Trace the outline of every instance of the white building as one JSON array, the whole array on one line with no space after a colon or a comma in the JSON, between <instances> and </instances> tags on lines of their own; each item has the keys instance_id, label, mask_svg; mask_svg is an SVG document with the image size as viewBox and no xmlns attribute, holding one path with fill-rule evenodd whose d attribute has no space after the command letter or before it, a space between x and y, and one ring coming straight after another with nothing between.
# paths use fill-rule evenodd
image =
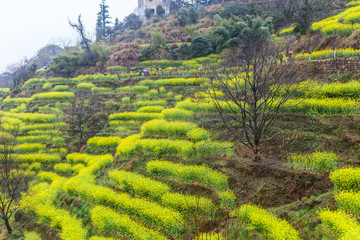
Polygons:
<instances>
[{"instance_id":1,"label":"white building","mask_svg":"<svg viewBox=\"0 0 360 240\"><path fill-rule=\"evenodd\" d=\"M170 12L170 0L138 0L138 15L142 17L146 16L145 15L145 10L148 9L154 14L154 17L156 14L156 9L158 5L161 5L163 7L165 11L165 15L168 15Z\"/></svg>"}]
</instances>

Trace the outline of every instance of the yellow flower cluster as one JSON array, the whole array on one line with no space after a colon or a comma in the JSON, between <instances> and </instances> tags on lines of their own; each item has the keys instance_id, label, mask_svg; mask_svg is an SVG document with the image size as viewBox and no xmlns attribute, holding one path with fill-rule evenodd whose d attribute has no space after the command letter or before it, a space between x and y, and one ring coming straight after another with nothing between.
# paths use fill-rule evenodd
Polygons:
<instances>
[{"instance_id":1,"label":"yellow flower cluster","mask_svg":"<svg viewBox=\"0 0 360 240\"><path fill-rule=\"evenodd\" d=\"M136 108L139 108L147 106L161 106L166 107L167 105L167 101L162 99L161 100L151 101L138 101L134 103L133 102L133 106Z\"/></svg>"},{"instance_id":2,"label":"yellow flower cluster","mask_svg":"<svg viewBox=\"0 0 360 240\"><path fill-rule=\"evenodd\" d=\"M52 139L52 137L48 135L38 135L34 136L23 136L17 137L17 141L19 144L30 143L51 143Z\"/></svg>"},{"instance_id":3,"label":"yellow flower cluster","mask_svg":"<svg viewBox=\"0 0 360 240\"><path fill-rule=\"evenodd\" d=\"M296 113L311 114L325 114L329 115L340 114L357 114L359 111L359 104L357 101L350 99L334 98L330 98L318 99L311 98L307 99L290 99L282 106L281 111L286 112Z\"/></svg>"},{"instance_id":4,"label":"yellow flower cluster","mask_svg":"<svg viewBox=\"0 0 360 240\"><path fill-rule=\"evenodd\" d=\"M88 146L90 150L94 151L103 152L108 152L116 149L122 139L119 137L112 136L110 137L94 137L89 139L87 143Z\"/></svg>"},{"instance_id":5,"label":"yellow flower cluster","mask_svg":"<svg viewBox=\"0 0 360 240\"><path fill-rule=\"evenodd\" d=\"M335 188L341 190L360 191L360 168L356 168L350 167L351 168L340 169L333 172L329 176L334 185Z\"/></svg>"},{"instance_id":6,"label":"yellow flower cluster","mask_svg":"<svg viewBox=\"0 0 360 240\"><path fill-rule=\"evenodd\" d=\"M212 232L210 233L203 233L195 237L194 240L225 240L225 238L221 235L223 234L219 233Z\"/></svg>"},{"instance_id":7,"label":"yellow flower cluster","mask_svg":"<svg viewBox=\"0 0 360 240\"><path fill-rule=\"evenodd\" d=\"M303 169L310 169L318 171L330 171L335 169L339 164L339 160L338 156L334 153L330 152L313 152L315 153L307 154L295 154L295 153L288 156L288 160L292 166L296 168Z\"/></svg>"},{"instance_id":8,"label":"yellow flower cluster","mask_svg":"<svg viewBox=\"0 0 360 240\"><path fill-rule=\"evenodd\" d=\"M161 113L165 108L162 106L144 106L146 107L142 107L137 110L137 112L143 113L147 112L145 113Z\"/></svg>"},{"instance_id":9,"label":"yellow flower cluster","mask_svg":"<svg viewBox=\"0 0 360 240\"><path fill-rule=\"evenodd\" d=\"M147 86L160 87L173 86L171 87L178 86L198 86L200 85L200 81L198 79L194 78L174 78L170 79L152 80L144 80L140 82L139 81L139 85Z\"/></svg>"},{"instance_id":10,"label":"yellow flower cluster","mask_svg":"<svg viewBox=\"0 0 360 240\"><path fill-rule=\"evenodd\" d=\"M11 113L21 113L26 111L27 105L24 103L21 104L17 107L10 110Z\"/></svg>"},{"instance_id":11,"label":"yellow flower cluster","mask_svg":"<svg viewBox=\"0 0 360 240\"><path fill-rule=\"evenodd\" d=\"M212 169L206 166L191 166L180 164L175 163L168 161L163 161L155 160L147 163L146 169L148 173L154 176L160 176L174 178L185 181L201 183L218 190L228 190L228 176L218 171Z\"/></svg>"},{"instance_id":12,"label":"yellow flower cluster","mask_svg":"<svg viewBox=\"0 0 360 240\"><path fill-rule=\"evenodd\" d=\"M90 90L95 87L96 87L93 83L89 83L83 82L84 83L79 83L77 86L78 89L83 90Z\"/></svg>"},{"instance_id":13,"label":"yellow flower cluster","mask_svg":"<svg viewBox=\"0 0 360 240\"><path fill-rule=\"evenodd\" d=\"M213 100L209 99L193 99L189 98L185 100L177 103L176 108L178 108L186 110L195 112L210 113L217 113L218 109ZM224 101L218 101L219 106L222 110L223 111L228 113L232 113L238 109L238 107L234 104L228 103Z\"/></svg>"},{"instance_id":14,"label":"yellow flower cluster","mask_svg":"<svg viewBox=\"0 0 360 240\"><path fill-rule=\"evenodd\" d=\"M43 131L52 130L56 130L67 126L65 123L61 122L57 123L45 124L36 124L26 125L20 126L20 131L21 133L25 133L38 130Z\"/></svg>"},{"instance_id":15,"label":"yellow flower cluster","mask_svg":"<svg viewBox=\"0 0 360 240\"><path fill-rule=\"evenodd\" d=\"M161 115L157 113L148 113L130 112L122 112L124 113L111 114L109 117L110 120L121 120L126 121L130 120L143 121L148 121L153 119L157 119L161 118Z\"/></svg>"},{"instance_id":16,"label":"yellow flower cluster","mask_svg":"<svg viewBox=\"0 0 360 240\"><path fill-rule=\"evenodd\" d=\"M6 117L19 119L20 120L29 123L46 123L55 122L56 120L56 115L52 114L31 113L13 113L2 111L0 111L0 115Z\"/></svg>"},{"instance_id":17,"label":"yellow flower cluster","mask_svg":"<svg viewBox=\"0 0 360 240\"><path fill-rule=\"evenodd\" d=\"M189 111L182 109L176 108L173 108L169 109L165 109L165 110L161 112L162 118L168 120L176 120L191 121L193 118L193 113L190 111Z\"/></svg>"},{"instance_id":18,"label":"yellow flower cluster","mask_svg":"<svg viewBox=\"0 0 360 240\"><path fill-rule=\"evenodd\" d=\"M148 197L159 200L161 196L170 191L170 187L166 184L150 179L152 178L145 177L139 174L133 173L126 171L122 171L124 170L118 171L115 170L108 172L110 179L116 183L118 188L124 191L127 191L143 197Z\"/></svg>"},{"instance_id":19,"label":"yellow flower cluster","mask_svg":"<svg viewBox=\"0 0 360 240\"><path fill-rule=\"evenodd\" d=\"M52 87L52 83L48 83L50 82L43 84L42 89L45 90L50 90Z\"/></svg>"},{"instance_id":20,"label":"yellow flower cluster","mask_svg":"<svg viewBox=\"0 0 360 240\"><path fill-rule=\"evenodd\" d=\"M353 214L357 215L355 216L360 216L360 192L342 191L341 191L335 195L335 199L337 203L337 204L340 208L350 212Z\"/></svg>"},{"instance_id":21,"label":"yellow flower cluster","mask_svg":"<svg viewBox=\"0 0 360 240\"><path fill-rule=\"evenodd\" d=\"M326 50L316 51L312 52L310 56L310 60L317 60L326 59L330 59L334 57L334 50L330 49L324 49ZM335 51L335 55L338 57L347 57L345 58L352 57L356 57L360 56L360 50L349 48L345 49L338 49ZM309 54L307 53L300 53L302 54L297 54L293 57L297 60L309 60Z\"/></svg>"},{"instance_id":22,"label":"yellow flower cluster","mask_svg":"<svg viewBox=\"0 0 360 240\"><path fill-rule=\"evenodd\" d=\"M55 86L53 90L58 92L62 92L69 91L69 86L67 85L59 85Z\"/></svg>"},{"instance_id":23,"label":"yellow flower cluster","mask_svg":"<svg viewBox=\"0 0 360 240\"><path fill-rule=\"evenodd\" d=\"M135 86L131 87L131 92L138 93L144 93L149 91L149 87L148 86L144 86L140 85L139 86Z\"/></svg>"},{"instance_id":24,"label":"yellow flower cluster","mask_svg":"<svg viewBox=\"0 0 360 240\"><path fill-rule=\"evenodd\" d=\"M197 128L198 128L197 124L189 122L180 122L178 121L168 122L164 120L152 120L143 124L141 128L141 134L148 137L173 137L186 138L188 133L193 130Z\"/></svg>"},{"instance_id":25,"label":"yellow flower cluster","mask_svg":"<svg viewBox=\"0 0 360 240\"><path fill-rule=\"evenodd\" d=\"M25 232L24 235L24 239L27 240L41 240L41 236L35 232Z\"/></svg>"},{"instance_id":26,"label":"yellow flower cluster","mask_svg":"<svg viewBox=\"0 0 360 240\"><path fill-rule=\"evenodd\" d=\"M273 240L300 240L298 233L289 223L276 217L272 214L265 210L253 205L249 204L245 204L230 213L230 217L235 217L239 219L239 221L245 221L248 229L253 230L259 231L265 235L266 239Z\"/></svg>"},{"instance_id":27,"label":"yellow flower cluster","mask_svg":"<svg viewBox=\"0 0 360 240\"><path fill-rule=\"evenodd\" d=\"M216 210L215 206L210 199L207 198L188 195L181 194L179 193L170 193L170 192L162 195L161 200L162 204L177 210L181 212L187 212L191 214L191 213L200 212L201 214L205 214L209 216L212 216Z\"/></svg>"},{"instance_id":28,"label":"yellow flower cluster","mask_svg":"<svg viewBox=\"0 0 360 240\"><path fill-rule=\"evenodd\" d=\"M47 147L46 146L45 144L35 143L28 143L30 144L24 143L26 144L21 144L17 145L14 147L14 151L17 153L33 153L41 151L39 150L43 150Z\"/></svg>"},{"instance_id":29,"label":"yellow flower cluster","mask_svg":"<svg viewBox=\"0 0 360 240\"><path fill-rule=\"evenodd\" d=\"M336 211L335 211L324 210L319 212L319 217L324 225L325 225L333 231L331 232L335 232L338 237L337 239L342 240L356 240L360 239L360 226L357 222L356 219L348 215L344 212L340 210Z\"/></svg>"},{"instance_id":30,"label":"yellow flower cluster","mask_svg":"<svg viewBox=\"0 0 360 240\"><path fill-rule=\"evenodd\" d=\"M109 208L100 206L97 206L91 210L91 219L93 224L98 231L108 234L112 232L117 232L123 235L130 237L131 239L142 240L148 240L152 239L160 240L164 240L168 239L161 234L145 227L131 219L130 217L124 214L119 214L115 211Z\"/></svg>"},{"instance_id":31,"label":"yellow flower cluster","mask_svg":"<svg viewBox=\"0 0 360 240\"><path fill-rule=\"evenodd\" d=\"M71 164L67 163L60 163L55 165L54 164L54 168L55 172L60 173L66 174L70 174L74 172L73 166Z\"/></svg>"},{"instance_id":32,"label":"yellow flower cluster","mask_svg":"<svg viewBox=\"0 0 360 240\"><path fill-rule=\"evenodd\" d=\"M320 31L325 34L327 35L334 34L345 35L349 35L354 31L360 28L360 6L356 4L351 4L348 9L342 12L337 15L330 17L318 22L313 23L311 28L315 31Z\"/></svg>"},{"instance_id":33,"label":"yellow flower cluster","mask_svg":"<svg viewBox=\"0 0 360 240\"><path fill-rule=\"evenodd\" d=\"M16 157L16 161L20 163L29 163L38 162L48 164L52 164L56 163L61 162L61 156L54 154L50 154L39 153L35 154L18 154Z\"/></svg>"},{"instance_id":34,"label":"yellow flower cluster","mask_svg":"<svg viewBox=\"0 0 360 240\"><path fill-rule=\"evenodd\" d=\"M30 98L33 100L49 100L53 101L64 100L73 100L74 98L74 93L70 92L48 92L44 93L41 93L35 94Z\"/></svg>"}]
</instances>

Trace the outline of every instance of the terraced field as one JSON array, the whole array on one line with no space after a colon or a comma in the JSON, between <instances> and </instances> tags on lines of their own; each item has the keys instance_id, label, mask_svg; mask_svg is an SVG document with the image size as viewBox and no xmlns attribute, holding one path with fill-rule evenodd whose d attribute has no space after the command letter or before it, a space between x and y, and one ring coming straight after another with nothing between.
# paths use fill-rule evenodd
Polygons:
<instances>
[{"instance_id":1,"label":"terraced field","mask_svg":"<svg viewBox=\"0 0 360 240\"><path fill-rule=\"evenodd\" d=\"M25 212L37 221L57 230L56 239L72 240L87 239L234 239L236 235L231 230L237 222L242 231L251 231L262 239L300 239L298 231L289 223L257 205L239 203L233 190L229 188L228 173L217 170L205 160L211 158L238 158L232 142L220 141L211 131L198 125L195 119L203 114L216 114L216 107L206 93L206 79L191 78L145 79L139 81L134 79L127 85L118 86L119 80L116 75L89 75L71 79L59 78L31 79L24 84L23 91L27 91L28 97L16 98L8 96L2 101L4 106L0 113L2 131L11 134L16 134L18 143L15 150L21 168L34 177L35 181L21 202ZM283 109L284 113L328 115L339 114L357 115L359 111L359 82L326 84L320 85L315 82L309 82L300 86L293 98ZM360 226L356 219L360 211L360 169L352 167L333 171L329 176L335 187L335 198L339 208L336 212L325 209L318 213L319 219L339 239L360 239ZM95 136L89 139L81 152L68 152L69 135L64 112L71 104L76 90L89 91L100 97L100 101L113 111L108 116L108 124ZM25 234L25 239L45 239L44 232L33 229ZM327 163L330 158L326 157L317 161ZM200 191L188 191L188 186ZM312 98L306 98L309 93Z\"/></svg>"}]
</instances>

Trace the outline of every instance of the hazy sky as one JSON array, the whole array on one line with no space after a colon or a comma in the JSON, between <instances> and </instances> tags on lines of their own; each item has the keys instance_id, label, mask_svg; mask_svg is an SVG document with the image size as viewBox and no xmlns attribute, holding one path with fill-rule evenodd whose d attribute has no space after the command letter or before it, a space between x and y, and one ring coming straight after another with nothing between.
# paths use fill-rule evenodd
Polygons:
<instances>
[{"instance_id":1,"label":"hazy sky","mask_svg":"<svg viewBox=\"0 0 360 240\"><path fill-rule=\"evenodd\" d=\"M42 47L54 40L61 38L72 40L75 44L77 35L68 24L68 19L74 22L77 21L78 15L82 14L82 19L86 29L89 33L94 35L97 14L101 0L0 0L0 73L4 71L7 65L14 63L24 57L31 57ZM137 4L137 0L107 0L106 2L109 6L110 14L113 22L117 16L121 20L135 10Z\"/></svg>"}]
</instances>

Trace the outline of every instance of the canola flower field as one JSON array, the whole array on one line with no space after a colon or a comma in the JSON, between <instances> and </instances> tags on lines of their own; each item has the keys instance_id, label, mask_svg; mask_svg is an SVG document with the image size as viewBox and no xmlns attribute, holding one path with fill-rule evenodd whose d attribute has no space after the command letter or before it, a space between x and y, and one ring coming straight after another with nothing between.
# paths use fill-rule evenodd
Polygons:
<instances>
[{"instance_id":1,"label":"canola flower field","mask_svg":"<svg viewBox=\"0 0 360 240\"><path fill-rule=\"evenodd\" d=\"M287 222L259 206L250 204L240 205L236 202L236 194L230 189L228 175L205 164L200 165L190 164L193 157L235 157L232 143L213 140L211 132L194 123L195 114L216 114L216 107L206 95L206 79L184 78L146 79L134 85L114 88L104 87L101 83L118 78L114 75L99 75L95 77L89 75L71 79L31 79L24 84L24 90L36 87L42 91L27 98L13 98L8 96L1 101L5 107L0 113L2 134L10 134L16 132L18 144L15 150L20 167L37 180L29 190L29 194L21 200L23 209L39 223L45 223L58 230L60 239L68 240L133 239L147 240L154 239L183 239L194 213L212 221L219 212L226 212L233 221L243 222L249 231L255 231L266 239L282 240L300 239L298 231ZM290 156L290 161L296 162L302 168L317 166L319 162L332 171L330 178L336 189L335 197L339 210L333 211L325 209L318 213L319 218L331 231L337 239L360 239L360 225L355 218L360 212L360 168L336 169L337 157L329 153L317 153L308 158L303 156ZM67 137L63 108L69 105L77 89L91 91L95 94L118 99L125 111L109 114L109 134L96 136L88 140L85 153L69 153L65 141ZM283 111L298 114L346 114L357 115L359 110L359 87L357 82L326 84L321 86L311 81L301 85L291 101L285 105ZM134 172L114 167L121 159L128 159L139 155L150 156L144 163L144 172ZM211 195L207 196L178 192L172 183L181 184L194 184L210 190ZM74 209L61 207L59 196L74 198L87 208L85 216L77 214ZM198 89L197 97L187 98L173 93L174 89L192 87ZM223 233L214 231L191 236L194 239L228 239ZM35 231L25 233L25 239L41 239L41 235ZM27 112L30 104L39 104L38 112ZM167 156L175 156L186 161L168 160ZM313 91L311 98L303 98Z\"/></svg>"}]
</instances>

